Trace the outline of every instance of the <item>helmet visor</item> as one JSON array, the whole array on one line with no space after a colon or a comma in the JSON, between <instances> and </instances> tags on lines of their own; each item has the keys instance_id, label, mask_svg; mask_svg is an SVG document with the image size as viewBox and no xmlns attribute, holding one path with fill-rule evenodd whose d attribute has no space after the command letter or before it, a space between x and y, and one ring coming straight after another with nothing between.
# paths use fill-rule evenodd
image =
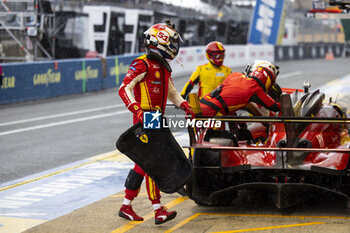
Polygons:
<instances>
[{"instance_id":1,"label":"helmet visor","mask_svg":"<svg viewBox=\"0 0 350 233\"><path fill-rule=\"evenodd\" d=\"M177 36L179 37L175 38L171 37L170 39L170 43L169 47L173 50L174 55L176 56L180 48L181 41L181 37Z\"/></svg>"},{"instance_id":2,"label":"helmet visor","mask_svg":"<svg viewBox=\"0 0 350 233\"><path fill-rule=\"evenodd\" d=\"M219 60L224 59L225 55L225 53L223 52L212 52L207 54L209 54L209 55L212 59L216 59Z\"/></svg>"}]
</instances>

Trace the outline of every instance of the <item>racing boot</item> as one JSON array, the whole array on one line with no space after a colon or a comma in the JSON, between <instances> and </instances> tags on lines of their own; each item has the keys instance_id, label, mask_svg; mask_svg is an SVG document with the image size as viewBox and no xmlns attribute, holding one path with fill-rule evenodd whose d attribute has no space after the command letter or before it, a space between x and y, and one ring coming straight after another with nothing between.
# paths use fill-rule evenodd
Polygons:
<instances>
[{"instance_id":1,"label":"racing boot","mask_svg":"<svg viewBox=\"0 0 350 233\"><path fill-rule=\"evenodd\" d=\"M161 206L159 209L155 210L155 224L161 224L165 222L166 222L175 218L177 213L176 211L172 211L168 212L166 208L167 207Z\"/></svg>"},{"instance_id":2,"label":"racing boot","mask_svg":"<svg viewBox=\"0 0 350 233\"><path fill-rule=\"evenodd\" d=\"M135 213L131 205L127 205L123 204L120 209L119 212L119 216L126 219L134 221L143 221L144 219L140 216Z\"/></svg>"}]
</instances>

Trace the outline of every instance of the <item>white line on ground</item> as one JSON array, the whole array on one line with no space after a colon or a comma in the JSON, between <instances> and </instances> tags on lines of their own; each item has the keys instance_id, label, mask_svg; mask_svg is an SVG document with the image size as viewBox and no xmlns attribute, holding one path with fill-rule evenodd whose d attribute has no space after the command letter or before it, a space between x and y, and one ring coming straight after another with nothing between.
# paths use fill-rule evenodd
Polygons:
<instances>
[{"instance_id":1,"label":"white line on ground","mask_svg":"<svg viewBox=\"0 0 350 233\"><path fill-rule=\"evenodd\" d=\"M301 75L303 73L300 71L294 71L296 72L292 72L278 75L277 81L280 79L284 79L289 78L295 76Z\"/></svg>"},{"instance_id":2,"label":"white line on ground","mask_svg":"<svg viewBox=\"0 0 350 233\"><path fill-rule=\"evenodd\" d=\"M126 106L123 104L119 104L117 105L112 105L96 108L89 109L77 111L70 112L52 115L39 117L26 119L8 122L2 123L0 123L0 126L4 126L22 123L25 123L33 121L37 121L42 120L55 118L74 115L80 114L87 113L104 110Z\"/></svg>"},{"instance_id":3,"label":"white line on ground","mask_svg":"<svg viewBox=\"0 0 350 233\"><path fill-rule=\"evenodd\" d=\"M2 136L17 133L22 132L39 129L44 128L46 128L61 125L73 123L90 120L101 118L108 117L115 115L119 115L127 113L131 113L127 110L122 110L124 111L121 111L109 113L97 115L86 117L63 121L47 124L30 127L14 130L2 132L1 131L0 136Z\"/></svg>"}]
</instances>

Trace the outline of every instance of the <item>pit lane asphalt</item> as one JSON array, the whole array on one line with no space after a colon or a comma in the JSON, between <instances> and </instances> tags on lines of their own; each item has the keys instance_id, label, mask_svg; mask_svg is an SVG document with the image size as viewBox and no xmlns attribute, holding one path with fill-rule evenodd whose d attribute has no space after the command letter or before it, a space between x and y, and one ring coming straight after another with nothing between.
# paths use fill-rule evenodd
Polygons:
<instances>
[{"instance_id":1,"label":"pit lane asphalt","mask_svg":"<svg viewBox=\"0 0 350 233\"><path fill-rule=\"evenodd\" d=\"M0 183L8 182L50 169L114 150L115 139L132 124L129 113L113 114L125 110L115 89L101 92L84 94L28 103L0 106L0 124L22 120L48 116L71 112L76 114L7 125L1 125L0 170ZM176 229L177 232L190 232L217 231L254 228L269 227L281 225L281 228L269 228L281 232L294 232L303 227L301 232L326 232L321 230L326 228L328 232L350 232L349 218L326 218L331 222L317 224L327 220L315 218L308 222L302 216L303 222L289 220L284 222L285 218L270 218L262 216L238 216L233 214L269 214L280 216L280 212L263 202L242 202L231 208L214 208L198 207L190 200L184 200L174 207L180 214L175 220L155 228L153 221L146 221L134 227L130 232L137 232L141 229L147 232L165 231L185 221L184 225ZM128 223L114 215L122 199L119 193L107 198L54 220L34 228L29 232L110 232ZM311 60L287 62L281 62L278 82L282 87L301 88L304 81L309 81L314 89L350 73L349 59L337 59L333 60ZM314 209L302 208L301 215L344 216L349 216L347 211L330 208L334 205L323 208L329 203L314 204ZM148 201L142 197L135 202L138 212L144 216L151 212ZM164 195L163 204L176 200L181 200L178 194ZM174 78L175 87L180 91L185 82L187 77ZM189 220L195 213L232 213L233 215L227 216L201 214ZM242 71L244 67L239 67L233 71ZM297 225L310 222L316 224L306 225ZM95 115L95 120L87 120ZM215 225L226 226L219 229ZM88 109L96 111L82 112ZM265 219L274 219L271 223ZM291 225L283 229L282 225ZM112 108L97 109L108 106Z\"/></svg>"},{"instance_id":2,"label":"pit lane asphalt","mask_svg":"<svg viewBox=\"0 0 350 233\"><path fill-rule=\"evenodd\" d=\"M166 205L170 210L176 210L178 214L175 219L160 225L155 225L153 212L143 186L139 196L134 202L134 210L144 218L144 221L139 222L126 220L117 216L118 209L123 197L123 192L117 193L90 205L26 231L25 233L111 233L117 233L125 232L136 233L141 232L145 233L176 232L182 233L195 232L246 232L313 233L323 233L327 232L338 233L348 233L350 229L350 212L344 209L343 202L332 200L326 202L315 199L288 211L283 211L276 209L272 203L266 201L265 196L258 194L241 193L232 206L228 207L214 207L198 206L191 200L176 194L166 194L162 193L162 203Z\"/></svg>"}]
</instances>

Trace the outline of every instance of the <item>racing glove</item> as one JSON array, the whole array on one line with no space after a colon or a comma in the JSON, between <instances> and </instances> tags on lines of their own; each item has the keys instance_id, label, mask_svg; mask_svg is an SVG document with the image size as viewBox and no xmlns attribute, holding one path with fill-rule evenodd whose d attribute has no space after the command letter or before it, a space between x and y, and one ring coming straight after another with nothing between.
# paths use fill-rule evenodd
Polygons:
<instances>
[{"instance_id":1,"label":"racing glove","mask_svg":"<svg viewBox=\"0 0 350 233\"><path fill-rule=\"evenodd\" d=\"M269 96L275 100L275 101L280 102L280 97L282 93L282 91L280 87L277 83L274 83L267 93L268 93Z\"/></svg>"},{"instance_id":2,"label":"racing glove","mask_svg":"<svg viewBox=\"0 0 350 233\"><path fill-rule=\"evenodd\" d=\"M135 103L131 103L128 107L129 112L130 111L137 116L137 117L141 122L142 124L143 122L143 111L140 106L137 102L133 102Z\"/></svg>"},{"instance_id":3,"label":"racing glove","mask_svg":"<svg viewBox=\"0 0 350 233\"><path fill-rule=\"evenodd\" d=\"M249 63L246 67L244 72L242 73L244 74L249 77L250 77L250 75L252 71L252 67Z\"/></svg>"},{"instance_id":4,"label":"racing glove","mask_svg":"<svg viewBox=\"0 0 350 233\"><path fill-rule=\"evenodd\" d=\"M195 119L196 115L193 111L191 107L187 101L183 101L180 105L180 109L184 110L186 114L186 115L190 115L192 120L194 117Z\"/></svg>"}]
</instances>

